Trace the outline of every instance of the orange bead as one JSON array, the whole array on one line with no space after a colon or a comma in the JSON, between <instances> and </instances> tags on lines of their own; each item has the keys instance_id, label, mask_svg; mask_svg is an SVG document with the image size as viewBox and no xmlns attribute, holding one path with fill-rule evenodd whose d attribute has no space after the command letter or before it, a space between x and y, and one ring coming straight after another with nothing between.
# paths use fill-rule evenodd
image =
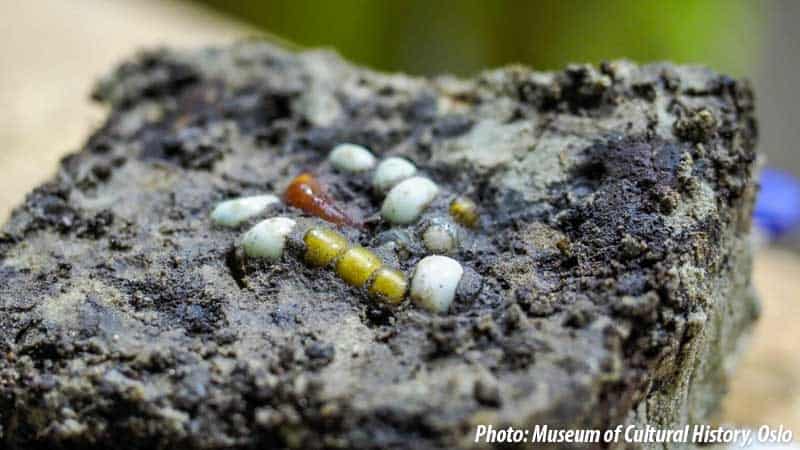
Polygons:
<instances>
[{"instance_id":1,"label":"orange bead","mask_svg":"<svg viewBox=\"0 0 800 450\"><path fill-rule=\"evenodd\" d=\"M289 205L300 209L306 213L320 218L329 222L340 225L360 226L359 222L348 215L340 208L333 201L324 191L322 187L313 175L307 172L299 175L290 183L285 192L284 196L285 202Z\"/></svg>"}]
</instances>

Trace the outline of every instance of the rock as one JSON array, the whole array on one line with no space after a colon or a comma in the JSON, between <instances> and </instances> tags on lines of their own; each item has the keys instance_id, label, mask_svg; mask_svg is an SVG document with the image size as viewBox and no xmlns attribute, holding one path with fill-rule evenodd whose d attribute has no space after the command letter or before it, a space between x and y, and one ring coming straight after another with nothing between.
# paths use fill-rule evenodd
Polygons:
<instances>
[{"instance_id":1,"label":"rock","mask_svg":"<svg viewBox=\"0 0 800 450\"><path fill-rule=\"evenodd\" d=\"M358 69L327 52L288 53L264 43L250 42L216 50L144 52L121 67L99 85L96 94L112 111L81 151L64 159L56 177L33 191L0 231L0 448L325 448L452 448L473 446L475 423L522 427L545 423L566 428L608 428L618 424L670 428L708 421L725 391L728 371L759 310L750 285L749 229L753 198L756 127L749 85L699 68L659 64L639 66L623 61L544 74L520 67L493 70L467 80L444 77L430 80ZM209 215L220 199L261 192L280 192L305 170L313 170L317 198L342 207L336 214L316 214L317 209L274 203L267 212L297 222L278 261L243 256L240 229L215 226ZM438 188L406 219L389 221L380 216L382 201L373 184L374 169L345 174L326 162L330 150L343 142L370 148L379 158L401 157ZM410 304L401 283L429 253L421 241L421 226L450 213L459 228L459 244L447 255L465 269L454 300L441 315ZM307 264L300 231L323 224L378 256L350 266L349 286L326 258ZM163 112L145 120L148 104ZM380 292L368 292L378 277Z\"/></svg>"}]
</instances>

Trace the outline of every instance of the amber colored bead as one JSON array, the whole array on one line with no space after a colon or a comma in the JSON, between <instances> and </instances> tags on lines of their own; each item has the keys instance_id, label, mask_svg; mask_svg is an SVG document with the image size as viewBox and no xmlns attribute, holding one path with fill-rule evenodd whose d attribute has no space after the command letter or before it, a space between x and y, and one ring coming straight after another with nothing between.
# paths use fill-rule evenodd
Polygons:
<instances>
[{"instance_id":1,"label":"amber colored bead","mask_svg":"<svg viewBox=\"0 0 800 450\"><path fill-rule=\"evenodd\" d=\"M465 197L458 197L453 200L450 206L449 211L455 221L467 227L473 228L477 226L479 221L479 216L477 210L477 205L471 200Z\"/></svg>"},{"instance_id":2,"label":"amber colored bead","mask_svg":"<svg viewBox=\"0 0 800 450\"><path fill-rule=\"evenodd\" d=\"M347 250L338 260L336 264L336 273L348 284L355 287L362 287L369 279L375 271L381 267L382 263L380 259L370 251L362 247L354 247Z\"/></svg>"},{"instance_id":3,"label":"amber colored bead","mask_svg":"<svg viewBox=\"0 0 800 450\"><path fill-rule=\"evenodd\" d=\"M312 228L305 233L304 240L306 249L305 254L305 261L312 266L323 267L328 265L347 250L349 244L345 237L335 231L324 228Z\"/></svg>"},{"instance_id":4,"label":"amber colored bead","mask_svg":"<svg viewBox=\"0 0 800 450\"><path fill-rule=\"evenodd\" d=\"M408 285L405 275L401 272L390 268L381 268L376 271L368 291L372 295L385 303L396 304L402 302L405 297Z\"/></svg>"},{"instance_id":5,"label":"amber colored bead","mask_svg":"<svg viewBox=\"0 0 800 450\"><path fill-rule=\"evenodd\" d=\"M348 215L334 203L334 201L326 194L316 178L311 173L302 173L291 181L284 194L284 199L287 204L302 210L306 213L335 224L356 226L360 224Z\"/></svg>"}]
</instances>

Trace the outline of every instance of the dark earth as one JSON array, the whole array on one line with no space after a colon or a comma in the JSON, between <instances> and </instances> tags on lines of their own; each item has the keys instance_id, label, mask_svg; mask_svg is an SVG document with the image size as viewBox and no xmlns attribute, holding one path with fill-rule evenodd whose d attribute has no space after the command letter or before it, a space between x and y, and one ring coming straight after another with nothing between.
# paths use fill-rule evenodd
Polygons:
<instances>
[{"instance_id":1,"label":"dark earth","mask_svg":"<svg viewBox=\"0 0 800 450\"><path fill-rule=\"evenodd\" d=\"M161 50L140 53L97 85L96 99L111 107L106 123L89 138L82 150L63 159L57 176L28 195L0 232L0 449L474 448L475 425L604 429L619 424L668 428L707 422L716 412L739 349L759 311L750 284L750 218L755 193L756 129L750 85L702 68L620 61L593 66L579 64L551 74L514 66L463 79L444 76L430 80L361 70L326 52L289 53L265 43L252 42L188 52ZM243 232L265 216L281 214L312 224L320 221L282 204L236 229L213 227L208 214L223 198L281 192L294 176L309 169L349 213L365 222L363 228L340 227L341 232L408 274L426 253L418 238L421 225L444 214L454 195L466 195L480 206L480 227L463 232L460 249L452 256L463 264L471 281L447 314L435 315L406 302L399 307L384 306L345 284L330 270L308 268L292 251L276 264L244 258L236 246ZM394 228L379 217L381 199L371 191L369 175L339 175L325 160L332 147L344 141L365 145L378 156L404 155L443 189L419 224Z\"/></svg>"}]
</instances>

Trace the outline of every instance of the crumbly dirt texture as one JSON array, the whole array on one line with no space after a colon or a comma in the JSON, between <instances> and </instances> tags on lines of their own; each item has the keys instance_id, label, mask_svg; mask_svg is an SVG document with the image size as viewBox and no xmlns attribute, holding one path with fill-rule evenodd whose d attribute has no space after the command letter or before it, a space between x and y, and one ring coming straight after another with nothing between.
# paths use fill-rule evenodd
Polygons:
<instances>
[{"instance_id":1,"label":"crumbly dirt texture","mask_svg":"<svg viewBox=\"0 0 800 450\"><path fill-rule=\"evenodd\" d=\"M622 61L545 73L513 66L465 79L386 75L354 67L328 52L287 53L262 42L189 52L150 51L133 58L99 83L95 97L110 106L109 118L79 152L65 158L56 177L30 194L0 233L0 448L66 448L473 448L475 424L599 428L628 424L670 427L707 421L716 410L742 339L759 312L750 284L749 226L753 200L756 127L749 84L704 69L660 64L641 66ZM341 176L324 160L333 146L344 141L366 145L379 157L406 156L443 189L420 223L446 215L448 202L458 194L474 199L481 212L481 227L463 231L457 258L472 281L447 314L433 315L407 302L399 307L381 306L324 269L307 268L291 251L276 265L245 259L236 248L244 230L264 217L276 214L316 222L284 204L234 230L213 227L208 214L221 199L270 192L278 194L300 171L313 170L333 198L366 226L340 229L352 241L374 250L387 264L409 273L425 253L420 241L420 224L393 228L379 217L381 199L370 190L369 174Z\"/></svg>"}]
</instances>

